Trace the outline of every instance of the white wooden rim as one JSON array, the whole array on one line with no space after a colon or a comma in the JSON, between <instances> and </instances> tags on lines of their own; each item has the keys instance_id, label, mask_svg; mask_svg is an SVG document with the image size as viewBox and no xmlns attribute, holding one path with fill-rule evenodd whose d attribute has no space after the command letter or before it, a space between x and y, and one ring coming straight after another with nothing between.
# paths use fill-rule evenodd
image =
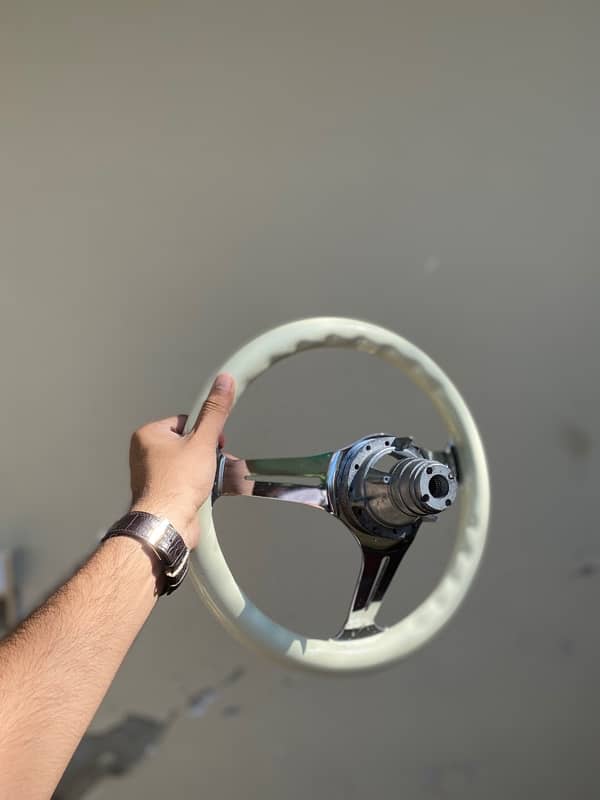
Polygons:
<instances>
[{"instance_id":1,"label":"white wooden rim","mask_svg":"<svg viewBox=\"0 0 600 800\"><path fill-rule=\"evenodd\" d=\"M433 360L409 341L390 330L360 320L331 317L301 319L281 326L259 336L238 350L218 371L231 373L236 381L236 402L250 383L276 362L304 350L326 347L354 349L376 355L399 368L428 395L443 419L457 450L462 474L459 509L459 523L455 547L442 577L427 599L402 620L375 636L351 641L309 638L285 628L258 609L240 589L227 564L216 537L210 499L198 511L202 533L200 543L192 557L191 573L193 582L204 601L226 628L241 641L290 666L334 674L352 674L380 668L408 655L433 637L456 611L472 582L481 560L487 534L490 500L489 475L482 441L470 411L455 386ZM214 374L203 387L189 416L188 425L193 423L212 384Z\"/></svg>"}]
</instances>

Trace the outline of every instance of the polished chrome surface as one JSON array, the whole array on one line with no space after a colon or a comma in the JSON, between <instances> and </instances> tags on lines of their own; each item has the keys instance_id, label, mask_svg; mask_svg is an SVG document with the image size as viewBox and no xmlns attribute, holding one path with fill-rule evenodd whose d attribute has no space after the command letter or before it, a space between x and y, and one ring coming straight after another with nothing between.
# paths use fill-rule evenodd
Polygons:
<instances>
[{"instance_id":1,"label":"polished chrome surface","mask_svg":"<svg viewBox=\"0 0 600 800\"><path fill-rule=\"evenodd\" d=\"M149 547L159 559L165 579L165 585L163 593L169 595L180 586L187 574L189 567L189 550L181 536L168 519L141 511L133 511L127 513L113 524L104 535L103 540L116 536L123 535L131 537L140 541Z\"/></svg>"},{"instance_id":2,"label":"polished chrome surface","mask_svg":"<svg viewBox=\"0 0 600 800\"><path fill-rule=\"evenodd\" d=\"M363 438L349 447L341 460L335 496L333 502L340 515L350 527L378 537L395 540L403 535L403 525L427 518L431 519L453 504L456 498L457 484L455 474L449 466L432 458L430 452L416 446L411 438L381 434Z\"/></svg>"},{"instance_id":3,"label":"polished chrome surface","mask_svg":"<svg viewBox=\"0 0 600 800\"><path fill-rule=\"evenodd\" d=\"M255 497L299 503L325 511L340 519L351 532L361 548L362 562L349 613L338 638L345 639L375 635L381 631L376 622L377 613L400 562L414 540L422 521L433 521L456 501L458 467L451 448L434 453L417 446L411 438L382 433L364 437L339 450L303 457L252 459L239 459L219 451L213 502L222 496L238 496Z\"/></svg>"},{"instance_id":4,"label":"polished chrome surface","mask_svg":"<svg viewBox=\"0 0 600 800\"><path fill-rule=\"evenodd\" d=\"M337 638L342 639L361 638L379 633L382 629L376 623L376 617L386 592L389 587L398 567L414 538L419 524L405 528L404 541L386 549L376 549L369 546L359 539L362 555L361 567L347 619Z\"/></svg>"},{"instance_id":5,"label":"polished chrome surface","mask_svg":"<svg viewBox=\"0 0 600 800\"><path fill-rule=\"evenodd\" d=\"M251 496L300 503L331 512L327 488L327 476L333 453L329 452L308 457L246 460L233 458L222 453L218 456L217 478L213 493L213 502L221 495L238 496Z\"/></svg>"}]
</instances>

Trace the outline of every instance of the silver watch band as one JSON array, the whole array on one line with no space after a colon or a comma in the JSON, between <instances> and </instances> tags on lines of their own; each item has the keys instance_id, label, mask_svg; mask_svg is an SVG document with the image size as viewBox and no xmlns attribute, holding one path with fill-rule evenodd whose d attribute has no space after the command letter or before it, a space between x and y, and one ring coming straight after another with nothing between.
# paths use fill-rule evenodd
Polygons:
<instances>
[{"instance_id":1,"label":"silver watch band","mask_svg":"<svg viewBox=\"0 0 600 800\"><path fill-rule=\"evenodd\" d=\"M170 594L183 582L189 567L189 550L181 536L175 529L168 519L140 511L131 511L122 517L110 527L102 540L121 535L128 536L138 540L147 545L159 559L165 578L165 586L162 594Z\"/></svg>"}]
</instances>

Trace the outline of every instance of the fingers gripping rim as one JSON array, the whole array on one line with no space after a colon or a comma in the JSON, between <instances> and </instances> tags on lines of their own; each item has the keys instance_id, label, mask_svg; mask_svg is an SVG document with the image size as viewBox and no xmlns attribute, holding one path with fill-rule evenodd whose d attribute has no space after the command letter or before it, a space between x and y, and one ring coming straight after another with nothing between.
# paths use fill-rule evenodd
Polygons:
<instances>
[{"instance_id":1,"label":"fingers gripping rim","mask_svg":"<svg viewBox=\"0 0 600 800\"><path fill-rule=\"evenodd\" d=\"M463 478L456 545L442 578L427 599L404 619L375 636L347 641L308 638L284 628L258 609L239 588L220 549L213 523L211 501L207 501L199 512L202 534L199 546L192 556L191 572L193 581L202 598L225 627L241 641L282 662L314 671L349 674L380 668L411 653L434 636L455 612L471 584L481 559L488 527L490 496L488 469L480 436L470 412L455 386L433 360L404 338L384 328L359 320L331 317L298 320L268 331L245 345L224 364L218 372L230 372L236 379L236 401L251 382L276 362L304 350L326 347L354 349L376 355L405 372L431 399L444 421L457 449ZM202 389L188 419L194 420L213 383L210 379Z\"/></svg>"}]
</instances>

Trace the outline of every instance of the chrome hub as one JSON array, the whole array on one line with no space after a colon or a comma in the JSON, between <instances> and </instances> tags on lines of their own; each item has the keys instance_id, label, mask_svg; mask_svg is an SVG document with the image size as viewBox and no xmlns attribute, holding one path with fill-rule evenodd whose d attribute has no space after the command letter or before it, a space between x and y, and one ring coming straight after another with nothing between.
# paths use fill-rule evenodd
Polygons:
<instances>
[{"instance_id":1,"label":"chrome hub","mask_svg":"<svg viewBox=\"0 0 600 800\"><path fill-rule=\"evenodd\" d=\"M423 521L433 521L456 501L458 482L458 466L452 446L436 453L417 446L411 438L377 433L363 438L342 449L305 457L274 459L238 459L219 452L212 502L222 496L252 496L305 504L325 511L339 518L352 533L362 550L363 562L348 617L338 637L344 639L368 636L381 632L375 617L398 566L413 541Z\"/></svg>"}]
</instances>

